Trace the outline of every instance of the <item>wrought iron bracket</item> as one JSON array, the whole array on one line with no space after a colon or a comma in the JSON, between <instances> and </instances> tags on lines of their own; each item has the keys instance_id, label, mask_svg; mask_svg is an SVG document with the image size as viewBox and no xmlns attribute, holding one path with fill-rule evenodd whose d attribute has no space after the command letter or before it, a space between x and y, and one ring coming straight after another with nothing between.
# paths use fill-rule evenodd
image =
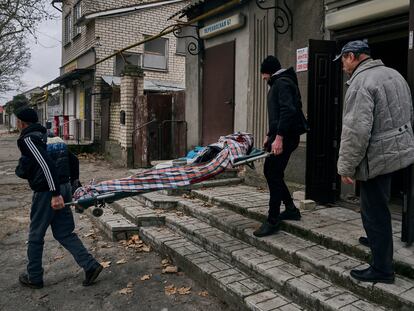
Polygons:
<instances>
[{"instance_id":1,"label":"wrought iron bracket","mask_svg":"<svg viewBox=\"0 0 414 311\"><path fill-rule=\"evenodd\" d=\"M191 38L192 40L188 43L187 50L191 55L199 55L204 49L203 41L204 40L200 39L199 32L199 26L182 24L179 23L173 26L173 35L177 38ZM195 27L197 36L191 35L184 35L183 32L183 28L186 27Z\"/></svg>"},{"instance_id":2,"label":"wrought iron bracket","mask_svg":"<svg viewBox=\"0 0 414 311\"><path fill-rule=\"evenodd\" d=\"M266 6L262 5L267 1L265 0L256 0L256 3L259 8L263 10L276 10L275 15L276 13L274 24L273 22L274 28L278 34L286 34L290 29L290 36L291 42L293 39L293 14L286 1L287 0L283 0L283 6L278 5L272 6Z\"/></svg>"}]
</instances>

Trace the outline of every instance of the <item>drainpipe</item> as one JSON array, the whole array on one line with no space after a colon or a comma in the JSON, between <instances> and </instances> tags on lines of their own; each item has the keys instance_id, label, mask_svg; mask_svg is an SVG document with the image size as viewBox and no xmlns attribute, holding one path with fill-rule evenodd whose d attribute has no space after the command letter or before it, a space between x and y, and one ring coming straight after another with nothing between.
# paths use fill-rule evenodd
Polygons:
<instances>
[{"instance_id":1,"label":"drainpipe","mask_svg":"<svg viewBox=\"0 0 414 311\"><path fill-rule=\"evenodd\" d=\"M63 1L61 0L53 0L52 3L51 3L54 8L60 12L61 12L63 11L59 8L55 6L56 1L57 2L61 3Z\"/></svg>"}]
</instances>

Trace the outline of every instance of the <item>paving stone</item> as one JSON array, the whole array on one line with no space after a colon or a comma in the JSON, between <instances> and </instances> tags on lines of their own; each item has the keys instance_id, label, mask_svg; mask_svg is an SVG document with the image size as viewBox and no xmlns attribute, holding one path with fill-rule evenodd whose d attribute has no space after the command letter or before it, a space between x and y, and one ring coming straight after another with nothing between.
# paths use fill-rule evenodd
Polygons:
<instances>
[{"instance_id":1,"label":"paving stone","mask_svg":"<svg viewBox=\"0 0 414 311\"><path fill-rule=\"evenodd\" d=\"M290 303L277 309L275 310L280 311L298 311L305 310L299 306L298 305L293 303Z\"/></svg>"},{"instance_id":2,"label":"paving stone","mask_svg":"<svg viewBox=\"0 0 414 311\"><path fill-rule=\"evenodd\" d=\"M411 303L414 303L414 288L412 289L411 289L405 292L400 295L401 298L405 299Z\"/></svg>"},{"instance_id":3,"label":"paving stone","mask_svg":"<svg viewBox=\"0 0 414 311\"><path fill-rule=\"evenodd\" d=\"M395 279L395 283L394 284L390 284L378 283L374 284L374 288L380 289L386 291L387 293L391 293L398 296L407 291L410 289L414 288L414 282L411 280L407 280L401 277L397 276Z\"/></svg>"},{"instance_id":4,"label":"paving stone","mask_svg":"<svg viewBox=\"0 0 414 311\"><path fill-rule=\"evenodd\" d=\"M230 284L228 284L228 288L232 290L232 291L236 293L236 295L242 298L253 294L256 293L244 285L240 282L234 282Z\"/></svg>"},{"instance_id":5,"label":"paving stone","mask_svg":"<svg viewBox=\"0 0 414 311\"><path fill-rule=\"evenodd\" d=\"M289 301L287 301L279 296L272 299L268 300L264 302L258 303L257 306L261 309L259 310L268 311L274 310L285 305L289 304Z\"/></svg>"},{"instance_id":6,"label":"paving stone","mask_svg":"<svg viewBox=\"0 0 414 311\"><path fill-rule=\"evenodd\" d=\"M279 266L267 270L263 272L263 276L264 275L269 278L279 286L283 286L287 281L296 277L296 276L293 275L287 272L282 268L281 267L283 266Z\"/></svg>"},{"instance_id":7,"label":"paving stone","mask_svg":"<svg viewBox=\"0 0 414 311\"><path fill-rule=\"evenodd\" d=\"M359 308L358 309L358 311L360 310L365 311L370 311L385 310L384 308L376 306L374 306L365 302L366 301L359 300L355 302L348 306L353 307ZM342 308L341 311L345 310L346 308L345 306L343 310Z\"/></svg>"},{"instance_id":8,"label":"paving stone","mask_svg":"<svg viewBox=\"0 0 414 311\"><path fill-rule=\"evenodd\" d=\"M360 300L358 297L350 293L344 293L329 299L325 302L332 307L338 309L342 307L357 301Z\"/></svg>"}]
</instances>

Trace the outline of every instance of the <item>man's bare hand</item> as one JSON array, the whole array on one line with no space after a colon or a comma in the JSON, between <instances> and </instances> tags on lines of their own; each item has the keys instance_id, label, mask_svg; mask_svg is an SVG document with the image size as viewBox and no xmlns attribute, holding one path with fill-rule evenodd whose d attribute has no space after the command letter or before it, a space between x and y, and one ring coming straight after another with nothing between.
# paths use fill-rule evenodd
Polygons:
<instances>
[{"instance_id":1,"label":"man's bare hand","mask_svg":"<svg viewBox=\"0 0 414 311\"><path fill-rule=\"evenodd\" d=\"M341 179L344 184L354 184L354 181L351 177L341 176Z\"/></svg>"},{"instance_id":2,"label":"man's bare hand","mask_svg":"<svg viewBox=\"0 0 414 311\"><path fill-rule=\"evenodd\" d=\"M52 196L51 205L54 210L58 210L64 208L64 201L62 196L60 195L58 196Z\"/></svg>"},{"instance_id":3,"label":"man's bare hand","mask_svg":"<svg viewBox=\"0 0 414 311\"><path fill-rule=\"evenodd\" d=\"M277 135L273 143L272 142L271 151L274 155L280 155L283 151L283 137L278 135Z\"/></svg>"}]
</instances>

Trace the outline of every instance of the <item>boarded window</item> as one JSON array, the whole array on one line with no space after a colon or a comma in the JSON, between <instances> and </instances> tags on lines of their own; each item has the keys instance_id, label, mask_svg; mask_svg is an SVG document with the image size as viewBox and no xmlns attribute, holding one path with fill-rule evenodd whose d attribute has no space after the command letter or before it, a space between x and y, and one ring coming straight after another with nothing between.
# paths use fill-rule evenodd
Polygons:
<instances>
[{"instance_id":1,"label":"boarded window","mask_svg":"<svg viewBox=\"0 0 414 311\"><path fill-rule=\"evenodd\" d=\"M64 39L63 37L64 44L68 44L71 40L71 36L72 24L71 12L69 12L69 14L65 16L64 21Z\"/></svg>"},{"instance_id":2,"label":"boarded window","mask_svg":"<svg viewBox=\"0 0 414 311\"><path fill-rule=\"evenodd\" d=\"M81 9L81 3L80 1L74 6L73 11L73 37L74 37L81 33L81 27L77 26L77 24L76 24L80 18L82 14Z\"/></svg>"},{"instance_id":3,"label":"boarded window","mask_svg":"<svg viewBox=\"0 0 414 311\"><path fill-rule=\"evenodd\" d=\"M144 45L144 52L143 67L146 69L167 70L168 56L168 39L164 38L158 38L147 42Z\"/></svg>"},{"instance_id":4,"label":"boarded window","mask_svg":"<svg viewBox=\"0 0 414 311\"><path fill-rule=\"evenodd\" d=\"M124 70L126 64L136 65L137 66L142 67L142 55L137 53L122 53L122 56L118 54L115 59L114 66L114 76L120 76Z\"/></svg>"}]
</instances>

